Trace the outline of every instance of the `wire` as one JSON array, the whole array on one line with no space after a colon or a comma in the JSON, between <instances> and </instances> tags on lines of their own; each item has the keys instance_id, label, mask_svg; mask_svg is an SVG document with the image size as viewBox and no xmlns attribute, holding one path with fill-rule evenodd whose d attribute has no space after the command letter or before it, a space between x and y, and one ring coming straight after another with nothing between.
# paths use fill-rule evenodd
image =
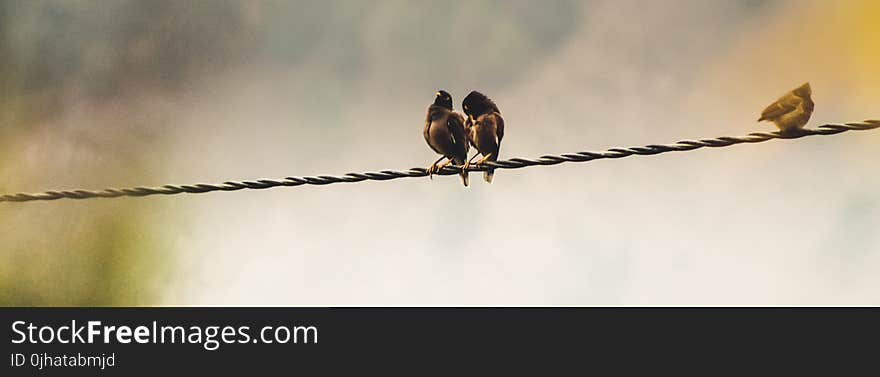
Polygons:
<instances>
[{"instance_id":1,"label":"wire","mask_svg":"<svg viewBox=\"0 0 880 377\"><path fill-rule=\"evenodd\" d=\"M65 198L77 199L128 197L138 197L154 195L171 195L185 193L202 193L218 191L236 191L246 189L265 189L282 186L323 185L338 183L353 183L367 181L383 181L408 177L424 177L429 175L425 168L412 168L405 171L385 170L377 172L351 173L340 176L327 175L303 177L288 177L278 180L229 181L218 184L166 185L160 187L110 188L99 191L76 190L68 191L49 191L41 193L20 193L0 195L0 202L14 202L45 201ZM880 128L880 120L867 120L862 122L839 124L826 124L814 129L798 130L794 133L768 132L753 133L740 137L720 137L711 139L683 140L667 145L652 145L610 149L603 152L593 152L587 151L557 155L545 155L534 159L516 158L485 163L479 166L470 166L468 171L482 171L490 167L498 169L516 169L533 166L554 165L567 162L584 162L602 159L614 159L637 155L653 155L676 151L689 151L705 147L717 148L746 143L759 143L774 139L795 139L807 136L820 135L833 135L853 130L867 130ZM460 173L462 166L450 165L435 173L435 175L452 175Z\"/></svg>"}]
</instances>

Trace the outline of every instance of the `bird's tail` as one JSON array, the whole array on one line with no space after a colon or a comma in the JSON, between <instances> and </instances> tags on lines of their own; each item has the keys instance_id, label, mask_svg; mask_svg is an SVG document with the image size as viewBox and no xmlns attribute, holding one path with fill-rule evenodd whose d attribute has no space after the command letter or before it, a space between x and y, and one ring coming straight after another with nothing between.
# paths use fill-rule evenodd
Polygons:
<instances>
[{"instance_id":1,"label":"bird's tail","mask_svg":"<svg viewBox=\"0 0 880 377\"><path fill-rule=\"evenodd\" d=\"M494 168L483 171L483 176L484 180L488 183L492 183L492 182L494 175ZM498 157L496 152L489 157L488 161L492 161L493 162L497 161Z\"/></svg>"},{"instance_id":2,"label":"bird's tail","mask_svg":"<svg viewBox=\"0 0 880 377\"><path fill-rule=\"evenodd\" d=\"M469 172L467 171L462 171L460 174L461 179L464 186L467 187L469 186ZM464 164L464 160L456 160L458 159L454 160L455 164L459 165L463 165Z\"/></svg>"}]
</instances>

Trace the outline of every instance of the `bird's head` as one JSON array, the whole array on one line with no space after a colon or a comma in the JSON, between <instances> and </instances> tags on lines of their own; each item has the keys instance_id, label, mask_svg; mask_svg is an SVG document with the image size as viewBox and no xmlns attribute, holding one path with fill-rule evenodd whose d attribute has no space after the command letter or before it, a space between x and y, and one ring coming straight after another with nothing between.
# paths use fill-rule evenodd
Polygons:
<instances>
[{"instance_id":1,"label":"bird's head","mask_svg":"<svg viewBox=\"0 0 880 377\"><path fill-rule=\"evenodd\" d=\"M463 110L469 118L476 118L477 116L493 112L500 112L494 102L482 93L476 91L472 91L465 98L462 103Z\"/></svg>"},{"instance_id":2,"label":"bird's head","mask_svg":"<svg viewBox=\"0 0 880 377\"><path fill-rule=\"evenodd\" d=\"M808 97L812 94L811 88L809 82L807 82L802 85L794 90L794 93L798 96L804 98Z\"/></svg>"},{"instance_id":3,"label":"bird's head","mask_svg":"<svg viewBox=\"0 0 880 377\"><path fill-rule=\"evenodd\" d=\"M449 109L453 109L453 104L451 95L447 92L443 90L439 90L435 95L434 105L443 107Z\"/></svg>"}]
</instances>

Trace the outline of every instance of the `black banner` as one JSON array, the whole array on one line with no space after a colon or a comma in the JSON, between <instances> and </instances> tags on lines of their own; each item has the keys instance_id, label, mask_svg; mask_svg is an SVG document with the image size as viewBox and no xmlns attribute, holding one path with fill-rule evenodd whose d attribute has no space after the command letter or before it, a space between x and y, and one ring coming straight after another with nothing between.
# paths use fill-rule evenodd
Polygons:
<instances>
[{"instance_id":1,"label":"black banner","mask_svg":"<svg viewBox=\"0 0 880 377\"><path fill-rule=\"evenodd\" d=\"M847 367L876 360L880 327L880 309L855 308L465 308L2 308L3 361L11 375L82 375L181 372L194 368L201 372L282 372L367 370L421 366L412 372L477 364L497 371L515 369L524 364L611 366L619 370L655 365L686 365L710 361L721 365L751 363L790 363L796 367L837 356L845 357Z\"/></svg>"}]
</instances>

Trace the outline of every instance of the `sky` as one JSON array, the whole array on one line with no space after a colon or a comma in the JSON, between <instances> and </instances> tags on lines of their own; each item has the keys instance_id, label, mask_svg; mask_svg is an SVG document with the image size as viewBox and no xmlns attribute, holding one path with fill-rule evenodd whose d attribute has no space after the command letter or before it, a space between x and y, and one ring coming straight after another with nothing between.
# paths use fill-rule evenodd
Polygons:
<instances>
[{"instance_id":1,"label":"sky","mask_svg":"<svg viewBox=\"0 0 880 377\"><path fill-rule=\"evenodd\" d=\"M779 96L809 80L817 106L809 126L879 118L880 78L875 69L880 55L880 5L872 1L663 1L607 1L349 2L169 2L146 13L134 2L120 2L96 12L84 3L4 6L15 21L3 30L13 57L0 72L13 94L4 104L9 133L1 145L0 192L215 182L425 167L437 158L421 137L425 113L437 89L449 90L457 107L471 89L494 98L507 123L500 157L527 157L774 130L772 124L754 122L763 108ZM840 135L497 172L491 186L474 176L466 189L455 176L164 197L18 204L0 207L0 235L5 240L4 303L141 305L577 305L880 305L880 176L875 165L880 135L867 130Z\"/></svg>"}]
</instances>

